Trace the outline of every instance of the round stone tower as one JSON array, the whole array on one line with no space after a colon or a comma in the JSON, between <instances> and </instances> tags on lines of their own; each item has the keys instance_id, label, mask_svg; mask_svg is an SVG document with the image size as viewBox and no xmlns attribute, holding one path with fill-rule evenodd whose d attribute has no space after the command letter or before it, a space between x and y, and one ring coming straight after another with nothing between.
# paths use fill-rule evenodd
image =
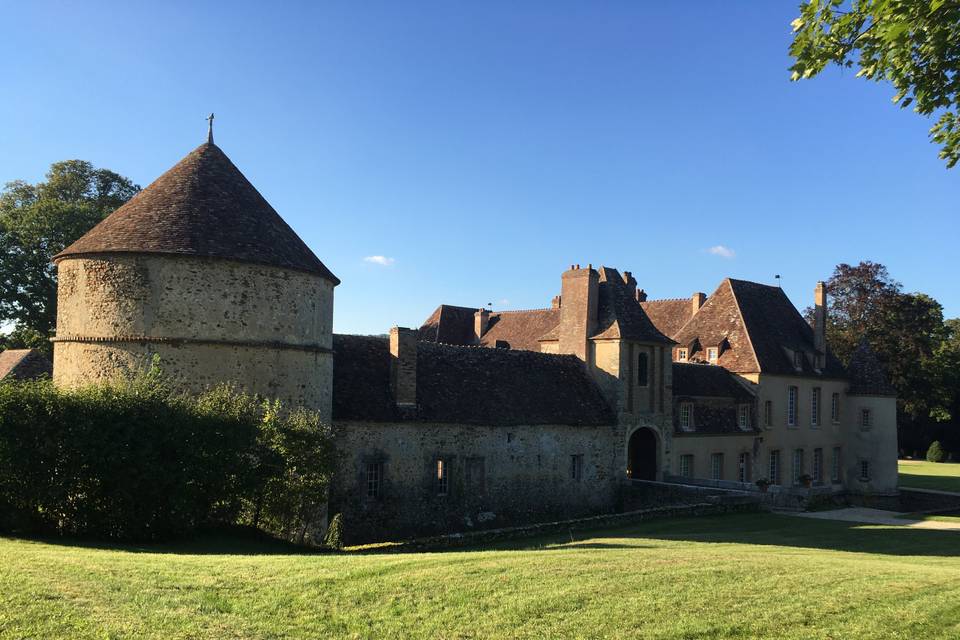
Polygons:
<instances>
[{"instance_id":1,"label":"round stone tower","mask_svg":"<svg viewBox=\"0 0 960 640\"><path fill-rule=\"evenodd\" d=\"M54 341L54 382L69 386L126 376L147 369L156 355L163 371L186 390L199 391L221 382L234 382L246 391L316 410L329 420L331 406L333 289L340 283L214 143L203 144L55 258L59 277L57 332Z\"/></svg>"}]
</instances>

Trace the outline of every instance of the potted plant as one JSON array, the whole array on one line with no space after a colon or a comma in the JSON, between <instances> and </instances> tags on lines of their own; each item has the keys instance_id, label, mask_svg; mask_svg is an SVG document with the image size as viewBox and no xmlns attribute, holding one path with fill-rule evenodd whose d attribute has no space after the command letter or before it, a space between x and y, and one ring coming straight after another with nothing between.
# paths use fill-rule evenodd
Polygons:
<instances>
[{"instance_id":1,"label":"potted plant","mask_svg":"<svg viewBox=\"0 0 960 640\"><path fill-rule=\"evenodd\" d=\"M813 478L810 474L804 474L799 477L800 484L805 488L809 488L812 486Z\"/></svg>"},{"instance_id":2,"label":"potted plant","mask_svg":"<svg viewBox=\"0 0 960 640\"><path fill-rule=\"evenodd\" d=\"M755 483L760 491L766 493L769 487L772 483L767 478L761 478L757 480L756 479Z\"/></svg>"}]
</instances>

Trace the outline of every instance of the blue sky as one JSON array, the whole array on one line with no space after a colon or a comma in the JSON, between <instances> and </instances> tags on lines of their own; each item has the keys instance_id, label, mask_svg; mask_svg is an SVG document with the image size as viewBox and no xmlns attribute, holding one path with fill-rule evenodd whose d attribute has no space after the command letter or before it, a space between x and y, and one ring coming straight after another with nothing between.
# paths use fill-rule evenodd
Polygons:
<instances>
[{"instance_id":1,"label":"blue sky","mask_svg":"<svg viewBox=\"0 0 960 640\"><path fill-rule=\"evenodd\" d=\"M204 140L207 112L216 111L215 141L343 282L336 290L335 331L378 334L394 324L417 326L438 303L517 309L547 306L559 289L561 271L573 262L630 269L652 297L684 297L699 289L710 293L725 275L771 283L776 273L798 307L809 305L815 280L828 277L835 264L868 259L884 263L908 291L925 291L942 302L947 316L960 316L960 291L956 278L960 169L947 172L925 134L931 123L890 103L893 91L836 69L809 83L789 83L787 50L796 2L567 2L119 3L34 2L6 6L0 50L5 98L0 104L0 180L40 180L52 161L78 157L122 173L145 186Z\"/></svg>"}]
</instances>

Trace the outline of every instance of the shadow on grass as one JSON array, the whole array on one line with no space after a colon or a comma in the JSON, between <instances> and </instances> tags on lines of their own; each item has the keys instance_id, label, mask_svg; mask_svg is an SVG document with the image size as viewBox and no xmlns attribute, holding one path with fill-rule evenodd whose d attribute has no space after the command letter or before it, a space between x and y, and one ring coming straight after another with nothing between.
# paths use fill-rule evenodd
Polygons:
<instances>
[{"instance_id":1,"label":"shadow on grass","mask_svg":"<svg viewBox=\"0 0 960 640\"><path fill-rule=\"evenodd\" d=\"M960 477L947 475L931 475L907 473L900 472L898 480L899 486L903 488L925 489L960 493Z\"/></svg>"}]
</instances>

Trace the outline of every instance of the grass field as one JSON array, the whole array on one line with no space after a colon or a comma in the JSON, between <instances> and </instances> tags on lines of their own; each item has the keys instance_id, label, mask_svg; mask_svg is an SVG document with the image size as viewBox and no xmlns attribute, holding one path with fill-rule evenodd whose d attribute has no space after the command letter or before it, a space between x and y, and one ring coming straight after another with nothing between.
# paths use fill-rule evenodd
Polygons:
<instances>
[{"instance_id":1,"label":"grass field","mask_svg":"<svg viewBox=\"0 0 960 640\"><path fill-rule=\"evenodd\" d=\"M960 636L960 533L859 525L770 514L743 514L645 523L627 528L521 541L485 549L429 553L303 554L283 547L212 538L166 547L100 547L0 538L0 638L260 638L393 637L454 638L521 637L710 638L954 638Z\"/></svg>"},{"instance_id":2,"label":"grass field","mask_svg":"<svg viewBox=\"0 0 960 640\"><path fill-rule=\"evenodd\" d=\"M934 463L923 461L900 460L899 465L899 485L905 487L960 492L960 463Z\"/></svg>"}]
</instances>

